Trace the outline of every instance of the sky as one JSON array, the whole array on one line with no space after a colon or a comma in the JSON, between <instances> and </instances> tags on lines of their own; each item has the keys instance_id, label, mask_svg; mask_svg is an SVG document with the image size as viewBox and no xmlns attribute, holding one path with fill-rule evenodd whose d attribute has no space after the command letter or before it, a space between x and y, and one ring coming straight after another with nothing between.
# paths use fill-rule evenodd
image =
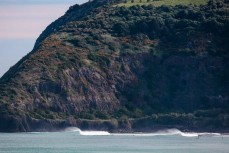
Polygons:
<instances>
[{"instance_id":1,"label":"sky","mask_svg":"<svg viewBox=\"0 0 229 153\"><path fill-rule=\"evenodd\" d=\"M67 11L69 7L75 4L81 4L86 2L89 0L0 0L0 77L7 71L23 57L31 51L34 45L37 38L48 25L57 19L61 16Z\"/></svg>"}]
</instances>

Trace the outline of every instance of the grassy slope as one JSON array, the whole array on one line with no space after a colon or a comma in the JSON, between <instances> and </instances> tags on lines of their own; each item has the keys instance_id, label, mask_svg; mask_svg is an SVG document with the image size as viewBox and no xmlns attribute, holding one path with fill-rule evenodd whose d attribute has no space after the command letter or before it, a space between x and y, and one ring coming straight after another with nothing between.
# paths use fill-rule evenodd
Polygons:
<instances>
[{"instance_id":1,"label":"grassy slope","mask_svg":"<svg viewBox=\"0 0 229 153\"><path fill-rule=\"evenodd\" d=\"M207 4L208 0L150 0L150 2L147 2L147 0L142 0L141 4L140 1L141 0L134 0L134 3L131 3L131 0L128 0L127 3L120 3L119 6L127 6L127 7L135 5L150 5L150 4L157 7L164 5L176 6L177 5L195 5L200 6L198 5L203 5Z\"/></svg>"}]
</instances>

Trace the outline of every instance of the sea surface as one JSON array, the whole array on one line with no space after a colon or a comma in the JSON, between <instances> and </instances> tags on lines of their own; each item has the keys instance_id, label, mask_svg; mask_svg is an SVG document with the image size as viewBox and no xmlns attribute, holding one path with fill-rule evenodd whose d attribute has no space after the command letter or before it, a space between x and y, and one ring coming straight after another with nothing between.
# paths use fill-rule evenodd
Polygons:
<instances>
[{"instance_id":1,"label":"sea surface","mask_svg":"<svg viewBox=\"0 0 229 153\"><path fill-rule=\"evenodd\" d=\"M121 134L111 134L107 132L89 131L82 131L76 128L72 128L62 132L20 133L0 133L0 153L229 153L229 136L215 133L183 133L177 130L159 131L161 132L153 133Z\"/></svg>"}]
</instances>

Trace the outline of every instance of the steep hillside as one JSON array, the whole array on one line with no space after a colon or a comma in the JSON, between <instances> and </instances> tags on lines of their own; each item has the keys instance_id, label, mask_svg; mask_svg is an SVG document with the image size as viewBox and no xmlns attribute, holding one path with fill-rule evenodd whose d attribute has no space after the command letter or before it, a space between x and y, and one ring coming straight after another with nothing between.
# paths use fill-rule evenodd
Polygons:
<instances>
[{"instance_id":1,"label":"steep hillside","mask_svg":"<svg viewBox=\"0 0 229 153\"><path fill-rule=\"evenodd\" d=\"M8 71L0 80L0 131L14 132L19 131L46 131L57 130L70 126L75 126L85 129L100 129L112 131L145 131L163 128L178 128L182 130L207 131L219 131L224 132L229 131L229 50L229 6L227 0L212 0L204 5L169 5L156 6L151 4L127 6L123 5L126 1L111 1L95 0L85 4L72 6L63 16L51 24L38 38L33 50Z\"/></svg>"}]
</instances>

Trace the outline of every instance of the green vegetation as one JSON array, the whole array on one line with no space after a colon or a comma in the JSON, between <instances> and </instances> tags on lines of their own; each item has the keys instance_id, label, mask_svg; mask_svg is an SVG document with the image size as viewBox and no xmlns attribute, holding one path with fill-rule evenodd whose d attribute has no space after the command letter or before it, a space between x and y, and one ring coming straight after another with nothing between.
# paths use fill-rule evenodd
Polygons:
<instances>
[{"instance_id":1,"label":"green vegetation","mask_svg":"<svg viewBox=\"0 0 229 153\"><path fill-rule=\"evenodd\" d=\"M214 1L209 1L208 5L200 7L192 6L177 6L173 7L169 6L163 6L156 8L152 6L133 6L129 8L123 7L117 8L119 18L113 21L114 26L113 27L114 32L119 36L143 34L147 35L150 39L159 42L154 45L154 43L152 47L153 52L159 55L168 54L176 52L177 54L190 55L198 54L199 55L204 55L208 54L215 55L215 54L220 55L227 54L226 48L228 47L226 42L228 33L226 28L228 24L227 13L227 9L224 9L229 5L220 1L216 1L212 0ZM134 19L133 16L138 16Z\"/></svg>"},{"instance_id":2,"label":"green vegetation","mask_svg":"<svg viewBox=\"0 0 229 153\"><path fill-rule=\"evenodd\" d=\"M127 0L122 3L118 4L118 6L123 6L128 7L136 5L152 5L156 7L158 7L164 5L170 6L183 5L195 5L197 6L202 5L206 5L209 0Z\"/></svg>"},{"instance_id":3,"label":"green vegetation","mask_svg":"<svg viewBox=\"0 0 229 153\"><path fill-rule=\"evenodd\" d=\"M149 1L142 0L139 4L137 0L132 3L115 0L110 3L103 0L96 0L81 6L75 5L62 17L50 25L39 38L33 51L25 57L7 72L0 80L0 113L14 115L16 119L25 117L30 125L29 117L39 120L52 120L56 121L69 119L68 126L78 122L89 129L91 125L104 125L114 128L120 128L129 129L134 128L161 126L184 127L222 129L228 129L229 125L228 119L229 105L229 86L228 57L229 39L228 0L192 1L185 0L181 1L175 0L171 1L167 0ZM11 122L11 116L5 117ZM121 7L113 7L117 4Z\"/></svg>"}]
</instances>

